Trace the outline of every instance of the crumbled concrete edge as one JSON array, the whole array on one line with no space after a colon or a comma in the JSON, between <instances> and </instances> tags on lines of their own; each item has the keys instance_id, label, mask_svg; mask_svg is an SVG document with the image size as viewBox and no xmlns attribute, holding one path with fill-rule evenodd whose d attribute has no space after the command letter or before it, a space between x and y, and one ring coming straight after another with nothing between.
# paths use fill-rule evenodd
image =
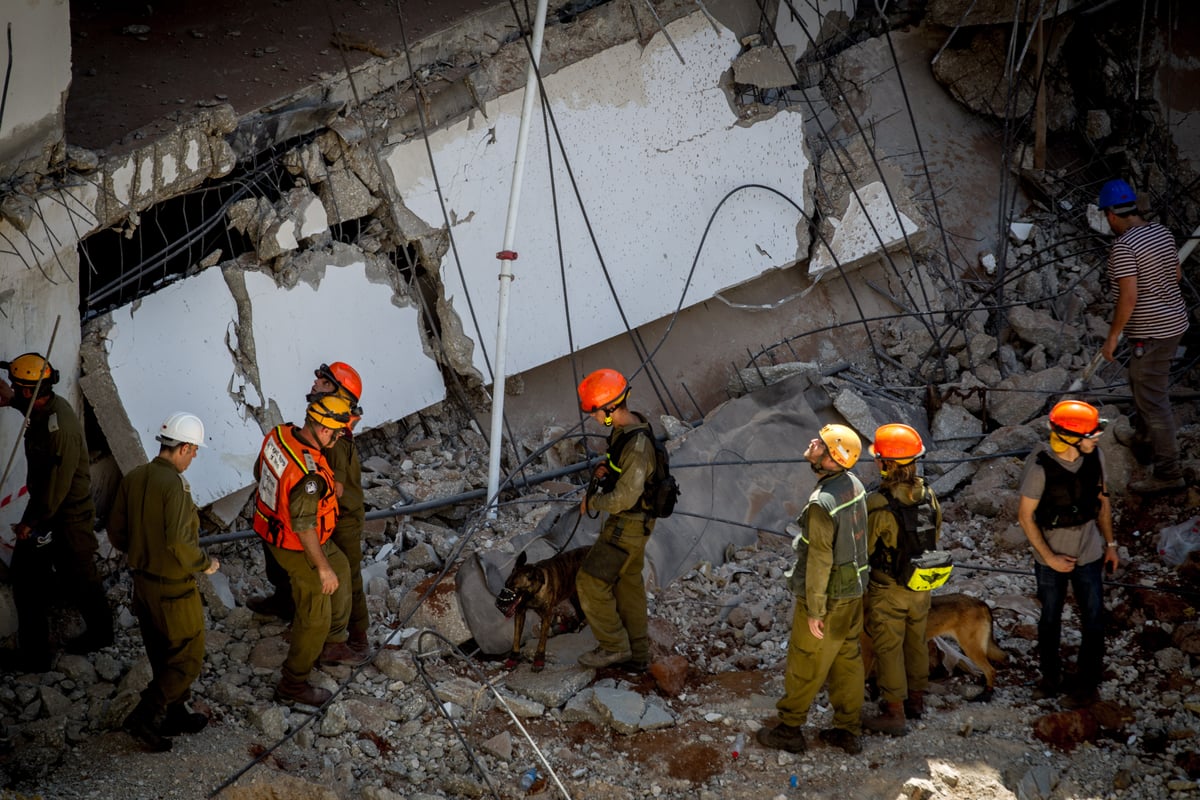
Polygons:
<instances>
[{"instance_id":1,"label":"crumbled concrete edge","mask_svg":"<svg viewBox=\"0 0 1200 800\"><path fill-rule=\"evenodd\" d=\"M80 389L92 407L112 453L123 474L146 462L146 456L142 442L119 397L119 392L108 368L107 335L112 326L111 314L105 314L85 326L80 348L81 376L79 380Z\"/></svg>"}]
</instances>

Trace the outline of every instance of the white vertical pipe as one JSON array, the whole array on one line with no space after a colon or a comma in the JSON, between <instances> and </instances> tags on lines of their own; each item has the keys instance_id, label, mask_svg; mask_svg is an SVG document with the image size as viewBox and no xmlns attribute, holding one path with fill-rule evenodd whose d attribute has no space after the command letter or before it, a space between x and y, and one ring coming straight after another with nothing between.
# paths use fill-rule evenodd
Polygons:
<instances>
[{"instance_id":1,"label":"white vertical pipe","mask_svg":"<svg viewBox=\"0 0 1200 800\"><path fill-rule=\"evenodd\" d=\"M489 518L496 516L502 441L502 429L506 375L506 349L509 294L513 277L511 258L500 258L500 265L495 367L493 379L488 484ZM532 33L530 62L528 66L523 108L519 127L502 253L512 252L522 184L528 134L535 102L539 93L537 70L541 53L548 0L538 0Z\"/></svg>"}]
</instances>

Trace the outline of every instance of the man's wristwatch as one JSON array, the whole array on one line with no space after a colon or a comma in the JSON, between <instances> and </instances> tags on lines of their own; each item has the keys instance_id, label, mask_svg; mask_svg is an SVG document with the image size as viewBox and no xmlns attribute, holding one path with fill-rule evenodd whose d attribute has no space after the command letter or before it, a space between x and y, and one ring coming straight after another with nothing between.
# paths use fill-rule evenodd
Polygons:
<instances>
[{"instance_id":1,"label":"man's wristwatch","mask_svg":"<svg viewBox=\"0 0 1200 800\"><path fill-rule=\"evenodd\" d=\"M1114 541L1110 541L1106 543L1106 547L1111 548L1115 548L1119 545Z\"/></svg>"}]
</instances>

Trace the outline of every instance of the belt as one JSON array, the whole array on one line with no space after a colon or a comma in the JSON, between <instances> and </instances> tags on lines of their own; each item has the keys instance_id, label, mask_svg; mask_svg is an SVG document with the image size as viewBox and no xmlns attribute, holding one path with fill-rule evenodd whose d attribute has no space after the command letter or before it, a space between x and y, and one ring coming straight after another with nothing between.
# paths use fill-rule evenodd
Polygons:
<instances>
[{"instance_id":1,"label":"belt","mask_svg":"<svg viewBox=\"0 0 1200 800\"><path fill-rule=\"evenodd\" d=\"M134 569L132 571L134 575L150 582L165 585L181 585L195 582L192 576L184 578L169 578Z\"/></svg>"}]
</instances>

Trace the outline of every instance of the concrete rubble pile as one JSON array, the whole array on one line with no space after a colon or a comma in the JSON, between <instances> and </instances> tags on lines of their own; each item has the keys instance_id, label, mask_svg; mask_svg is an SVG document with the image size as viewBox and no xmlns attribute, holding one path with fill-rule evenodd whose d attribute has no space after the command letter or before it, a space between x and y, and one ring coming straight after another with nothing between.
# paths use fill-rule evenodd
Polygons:
<instances>
[{"instance_id":1,"label":"concrete rubble pile","mask_svg":"<svg viewBox=\"0 0 1200 800\"><path fill-rule=\"evenodd\" d=\"M793 601L781 576L792 560L783 520L682 570L680 578L652 588L653 677L580 668L574 658L593 644L587 629L552 638L547 671L504 670L499 661L479 661L469 670L413 635L427 625L462 642L473 638L457 613L408 618L417 594L462 550L504 554L576 501L562 481L527 491L524 504L505 505L491 526L476 526L471 506L368 523L364 569L376 644L388 643L360 673L331 666L314 673L321 686L347 686L325 713L297 733L283 752L304 755L309 769L288 779L292 797L321 797L334 785L359 798L487 796L445 717L466 729L476 757L495 785L512 787L536 757L509 723L508 710L537 730L538 742L561 779L580 797L641 797L621 787L641 786L656 797L762 797L763 787L724 771L702 780L669 775L614 744L623 737L672 736L723 764L733 738L773 717L773 699L779 696ZM897 389L902 368L926 362L935 343L915 324L886 325L878 340L889 356L880 381L869 379L869 365L786 364L741 376L749 395L723 405L671 444L675 451L745 401L784 385L789 396L804 395L810 413L845 420L868 438L876 425L899 418L918 426L934 443L925 466L948 512L944 540L960 567L949 588L987 599L995 612L998 638L1011 655L991 706L966 703L979 690L969 675L933 684L929 703L933 711L906 740L871 742L885 754L915 747L953 764L983 757L1004 762L999 777L983 778L948 766L929 777L914 767L906 777L910 797L1019 796L1033 798L1107 793L1134 774L1149 797L1195 784L1177 759L1196 758L1195 719L1200 710L1193 665L1200 654L1200 628L1177 597L1138 591L1114 599L1104 707L1085 720L1058 720L1051 705L1031 701L1026 683L1036 676L1036 610L1024 538L1014 520L1022 454L1043 437L1046 396L1066 389L1089 356L1082 342L1094 340L1094 330L1075 330L1035 304L1010 310L1012 337L1001 345L973 316L943 353L940 404L932 414ZM71 775L73 753L119 725L149 675L128 602L128 574L108 554L109 599L120 611L120 643L91 658L63 655L51 673L24 676L0 688L12 755L2 761L5 785L50 787ZM269 745L301 726L309 716L273 704L270 691L287 648L285 625L255 617L241 603L264 586L259 548L243 542L218 548L222 572L201 581L210 616L207 667L196 688L197 702L219 723L210 729ZM484 484L487 457L482 439L444 408L363 435L364 483L370 509L451 496ZM844 774L841 761L822 751L796 757L752 748L740 757L751 769L800 772L813 787L835 787ZM1150 586L1172 582L1172 570L1154 558L1152 530L1122 538L1120 581ZM1113 434L1102 439L1117 496L1133 468L1128 420L1116 405L1104 406ZM565 439L537 467L546 470L583 457L573 440ZM1181 404L1185 455L1198 453L1195 408ZM253 797L253 783L274 780L275 769L260 766L230 797ZM740 692L713 688L730 674L748 678ZM1059 750L1031 753L1036 737L1049 737ZM1158 519L1187 511L1159 506ZM431 696L417 668L425 671L438 697ZM679 470L686 491L703 492ZM793 476L808 469L801 464L783 468ZM971 564L1013 572L972 571ZM1200 467L1193 459L1185 467L1194 478ZM1200 506L1194 491L1184 505Z\"/></svg>"}]
</instances>

